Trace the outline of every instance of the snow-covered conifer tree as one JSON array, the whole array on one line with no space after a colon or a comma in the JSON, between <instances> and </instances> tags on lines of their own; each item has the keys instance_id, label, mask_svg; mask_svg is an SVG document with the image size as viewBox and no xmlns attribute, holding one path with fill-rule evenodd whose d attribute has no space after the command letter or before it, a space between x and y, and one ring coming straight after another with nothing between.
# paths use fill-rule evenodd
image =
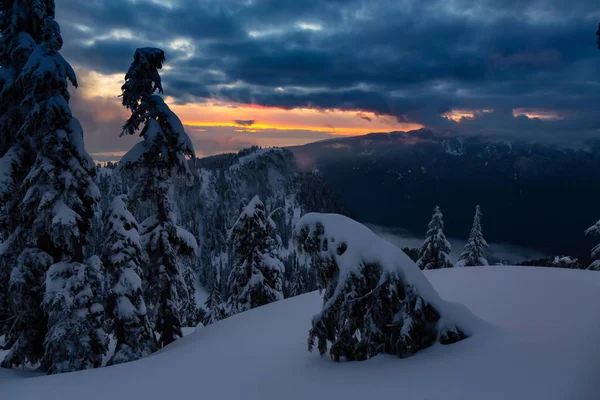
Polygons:
<instances>
[{"instance_id":1,"label":"snow-covered conifer tree","mask_svg":"<svg viewBox=\"0 0 600 400\"><path fill-rule=\"evenodd\" d=\"M443 215L439 207L437 205L428 227L426 238L420 250L420 257L416 264L423 270L445 268L452 267L449 257L451 250L451 245L447 240L443 230L444 226Z\"/></svg>"},{"instance_id":2,"label":"snow-covered conifer tree","mask_svg":"<svg viewBox=\"0 0 600 400\"><path fill-rule=\"evenodd\" d=\"M210 289L210 293L204 304L205 310L206 308L206 313L202 322L206 326L223 319L227 316L221 295L221 288L220 279L215 279L214 283Z\"/></svg>"},{"instance_id":3,"label":"snow-covered conifer tree","mask_svg":"<svg viewBox=\"0 0 600 400\"><path fill-rule=\"evenodd\" d=\"M309 278L308 273L306 266L302 265L298 262L297 257L294 257L295 259L293 263L293 272L292 279L289 292L289 296L292 297L302 294L306 293L308 290L308 283Z\"/></svg>"},{"instance_id":4,"label":"snow-covered conifer tree","mask_svg":"<svg viewBox=\"0 0 600 400\"><path fill-rule=\"evenodd\" d=\"M27 362L36 363L43 354L43 339L47 327L38 327L39 321L46 321L41 306L44 296L44 287L39 283L44 282L46 272L53 262L52 258L46 253L38 249L25 249L16 260L16 265L13 269L8 284L9 305L10 309L15 311L11 325L11 329L8 333L6 339L11 348L2 365L8 367L15 365L25 366ZM24 312L16 312L19 308Z\"/></svg>"},{"instance_id":5,"label":"snow-covered conifer tree","mask_svg":"<svg viewBox=\"0 0 600 400\"><path fill-rule=\"evenodd\" d=\"M13 320L9 297L9 283L12 269L17 263L19 252L13 234L19 222L18 205L23 193L15 193L21 186L31 162L21 141L17 140L17 134L23 124L25 115L32 106L22 103L26 93L19 88L16 82L35 47L41 40L41 28L44 23L42 14L32 14L30 0L0 0L0 158L0 219L0 241L4 242L0 250L0 335L10 332Z\"/></svg>"},{"instance_id":6,"label":"snow-covered conifer tree","mask_svg":"<svg viewBox=\"0 0 600 400\"><path fill-rule=\"evenodd\" d=\"M378 237L366 227L342 215L310 213L302 217L296 226L297 244L299 251L315 258L319 289L323 292L323 310L313 317L308 343L310 352L316 346L322 355L328 352L334 360L358 361L368 359L381 353L407 357L438 342L442 344L454 343L469 335L470 318L460 311L448 309L456 306L441 301L423 274L410 258L399 249Z\"/></svg>"},{"instance_id":7,"label":"snow-covered conifer tree","mask_svg":"<svg viewBox=\"0 0 600 400\"><path fill-rule=\"evenodd\" d=\"M197 278L191 266L187 265L181 265L182 273L185 285L181 287L182 291L179 295L182 300L183 304L181 311L181 315L182 325L188 327L196 327L204 318L204 310L196 305L196 284Z\"/></svg>"},{"instance_id":8,"label":"snow-covered conifer tree","mask_svg":"<svg viewBox=\"0 0 600 400\"><path fill-rule=\"evenodd\" d=\"M488 249L488 245L483 236L481 222L482 213L479 205L477 205L473 225L467 242L462 253L461 254L458 261L455 266L458 267L483 266L487 266L488 262L484 255L485 251Z\"/></svg>"},{"instance_id":9,"label":"snow-covered conifer tree","mask_svg":"<svg viewBox=\"0 0 600 400\"><path fill-rule=\"evenodd\" d=\"M151 312L155 330L160 334L159 345L164 346L181 337L181 305L180 293L185 292L185 283L181 269L184 257L194 257L197 246L195 238L177 225L172 199L173 177L180 177L190 183L194 180L187 160L194 157L193 146L180 120L169 108L160 96L153 94L158 90L162 93L161 79L158 71L166 58L162 50L154 48L141 48L136 50L133 61L125 77L125 83L122 88L123 105L133 113L124 126L123 134L134 134L141 128L140 134L143 140L132 148L122 159L119 168L129 170L133 173L136 182L130 191L130 199L137 201L148 200L153 206L154 213L140 225L141 241L149 257L149 268L145 276L147 282L145 298Z\"/></svg>"},{"instance_id":10,"label":"snow-covered conifer tree","mask_svg":"<svg viewBox=\"0 0 600 400\"><path fill-rule=\"evenodd\" d=\"M76 77L71 67L59 53L62 43L59 26L54 19L54 2L41 0L29 1L14 0L0 3L1 15L2 42L10 47L2 47L2 91L0 102L10 104L12 100L18 99L18 110L11 114L10 123L3 119L1 126L3 136L7 125L12 131L10 146L0 162L0 225L4 242L0 251L0 280L5 280L9 269L10 286L23 292L9 303L9 334L10 357L2 364L7 367L43 361L42 366L50 366L53 372L66 369L52 368L68 350L69 340L60 336L69 332L54 326L67 324L61 317L70 318L65 313L48 315L50 308L41 309L40 288L45 287L48 298L48 288L53 287L48 269L48 259L67 272L86 268L83 251L99 194L93 180L96 167L84 148L82 128L72 115L69 106L68 81L77 86ZM13 58L12 66L4 70L6 54ZM75 360L65 368L88 365ZM92 332L80 331L82 337L90 336ZM90 327L94 324L81 324L78 329ZM30 316L40 316L39 320L33 321ZM101 314L101 310L97 307L93 312Z\"/></svg>"},{"instance_id":11,"label":"snow-covered conifer tree","mask_svg":"<svg viewBox=\"0 0 600 400\"><path fill-rule=\"evenodd\" d=\"M283 299L283 264L277 253L277 237L274 232L275 224L271 217L266 214L265 207L259 197L255 196L245 207L231 229L230 236L233 246L234 268L229 277L230 296L228 302L230 313L235 314L276 301Z\"/></svg>"},{"instance_id":12,"label":"snow-covered conifer tree","mask_svg":"<svg viewBox=\"0 0 600 400\"><path fill-rule=\"evenodd\" d=\"M105 295L103 267L101 261L97 256L93 256L84 263L72 262L64 262L53 264L47 272L46 291L44 298L44 309L48 315L48 323L49 329L44 342L44 357L49 373L59 373L101 367L103 356L108 348L108 337L103 329L104 321L104 307Z\"/></svg>"},{"instance_id":13,"label":"snow-covered conifer tree","mask_svg":"<svg viewBox=\"0 0 600 400\"><path fill-rule=\"evenodd\" d=\"M109 296L109 313L114 320L115 326L114 330L117 343L115 353L109 361L109 365L133 361L151 354L157 347L153 330L148 320L146 307L143 296L142 268L141 268L143 253L136 220L127 208L127 199L125 194L114 198L106 213L104 255L106 267L111 277L111 290Z\"/></svg>"},{"instance_id":14,"label":"snow-covered conifer tree","mask_svg":"<svg viewBox=\"0 0 600 400\"><path fill-rule=\"evenodd\" d=\"M600 271L600 244L599 244L592 248L591 254L594 260L589 266L588 270ZM586 236L587 235L600 236L600 219L592 226L585 231Z\"/></svg>"}]
</instances>

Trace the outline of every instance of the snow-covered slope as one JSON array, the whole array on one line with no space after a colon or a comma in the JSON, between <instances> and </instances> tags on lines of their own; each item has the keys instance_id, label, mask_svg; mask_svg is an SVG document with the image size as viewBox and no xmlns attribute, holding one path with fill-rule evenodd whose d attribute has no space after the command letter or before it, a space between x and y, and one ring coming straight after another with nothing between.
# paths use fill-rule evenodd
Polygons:
<instances>
[{"instance_id":1,"label":"snow-covered slope","mask_svg":"<svg viewBox=\"0 0 600 400\"><path fill-rule=\"evenodd\" d=\"M319 294L313 293L271 304L236 316L199 330L150 357L136 362L102 369L52 376L25 378L23 373L0 371L0 399L89 400L152 399L233 399L256 400L281 399L361 399L382 398L463 400L522 399L597 399L600 392L600 347L597 340L600 327L600 273L596 272L520 267L484 267L430 271L425 273L442 298L466 304L474 313L498 327L449 346L435 346L407 359L381 355L365 362L337 363L308 352L306 340L311 318L321 307Z\"/></svg>"}]
</instances>

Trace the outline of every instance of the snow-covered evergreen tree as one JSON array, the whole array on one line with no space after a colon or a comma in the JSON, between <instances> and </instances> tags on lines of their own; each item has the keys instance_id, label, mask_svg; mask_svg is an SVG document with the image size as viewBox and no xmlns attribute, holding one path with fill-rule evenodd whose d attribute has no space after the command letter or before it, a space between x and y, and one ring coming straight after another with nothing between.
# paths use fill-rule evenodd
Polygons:
<instances>
[{"instance_id":1,"label":"snow-covered evergreen tree","mask_svg":"<svg viewBox=\"0 0 600 400\"><path fill-rule=\"evenodd\" d=\"M227 316L223 302L221 294L221 288L220 279L215 280L215 281L210 289L209 295L204 304L206 311L203 321L202 321L205 326L209 325L223 319Z\"/></svg>"},{"instance_id":2,"label":"snow-covered evergreen tree","mask_svg":"<svg viewBox=\"0 0 600 400\"><path fill-rule=\"evenodd\" d=\"M451 319L457 318L459 314L445 309L452 306L441 301L423 274L409 257L399 249L378 237L366 227L348 218L334 214L321 214L311 213L301 218L296 227L297 243L300 252L315 257L319 288L323 294L323 310L313 317L308 343L310 352L316 346L322 355L328 352L334 360L361 361L382 353L407 357L438 342L444 344L455 342L467 337L468 321L448 320L443 316L452 314Z\"/></svg>"},{"instance_id":3,"label":"snow-covered evergreen tree","mask_svg":"<svg viewBox=\"0 0 600 400\"><path fill-rule=\"evenodd\" d=\"M109 361L109 365L133 361L151 354L157 347L156 340L147 316L147 311L143 296L142 265L143 253L139 235L137 222L126 206L128 200L124 194L114 198L106 213L104 256L105 264L111 277L111 290L109 296L109 313L114 320L114 331L117 344L115 352Z\"/></svg>"},{"instance_id":4,"label":"snow-covered evergreen tree","mask_svg":"<svg viewBox=\"0 0 600 400\"><path fill-rule=\"evenodd\" d=\"M12 269L16 265L19 252L14 233L19 222L18 213L19 200L23 195L21 186L31 162L23 142L17 139L17 135L31 106L23 103L25 92L19 88L16 82L36 45L42 41L41 28L44 24L44 13L32 13L31 0L0 0L0 158L0 219L0 241L4 242L0 251L0 335L12 331L12 314L9 297L9 283ZM39 357L42 352L36 351ZM17 194L18 189L22 192Z\"/></svg>"},{"instance_id":5,"label":"snow-covered evergreen tree","mask_svg":"<svg viewBox=\"0 0 600 400\"><path fill-rule=\"evenodd\" d=\"M182 326L191 327L196 327L204 318L204 310L196 305L196 284L197 278L190 265L182 265L181 267L183 271L182 273L185 284L185 286L181 287L184 291L179 294L183 302L183 306L181 312L182 322Z\"/></svg>"},{"instance_id":6,"label":"snow-covered evergreen tree","mask_svg":"<svg viewBox=\"0 0 600 400\"><path fill-rule=\"evenodd\" d=\"M484 255L485 251L488 249L488 245L483 236L481 222L482 213L479 205L477 205L473 225L467 242L455 266L458 267L483 266L487 266L488 262Z\"/></svg>"},{"instance_id":7,"label":"snow-covered evergreen tree","mask_svg":"<svg viewBox=\"0 0 600 400\"><path fill-rule=\"evenodd\" d=\"M149 257L149 268L145 276L148 282L145 297L153 318L154 328L160 335L159 344L164 346L181 337L181 293L186 291L186 284L181 269L184 259L195 255L197 244L193 236L177 225L172 199L173 177L181 177L191 183L194 179L187 160L194 157L193 146L180 120L169 108L160 96L153 94L158 90L162 93L161 79L158 71L166 58L162 50L153 48L141 48L136 50L133 61L125 77L125 83L122 88L123 105L133 113L124 126L123 134L134 134L141 128L140 134L143 140L132 148L122 159L119 168L131 171L135 178L135 183L130 192L130 198L141 201L148 200L152 205L154 214L141 223L140 230L142 243Z\"/></svg>"},{"instance_id":8,"label":"snow-covered evergreen tree","mask_svg":"<svg viewBox=\"0 0 600 400\"><path fill-rule=\"evenodd\" d=\"M592 248L591 255L594 260L589 266L588 270L600 271L600 244L599 244ZM585 231L586 236L587 235L600 236L600 219L592 226Z\"/></svg>"},{"instance_id":9,"label":"snow-covered evergreen tree","mask_svg":"<svg viewBox=\"0 0 600 400\"><path fill-rule=\"evenodd\" d=\"M103 356L108 348L108 337L103 329L104 323L104 308L105 294L103 267L99 257L93 256L84 263L72 262L64 262L53 264L47 272L46 287L46 293L44 297L44 309L47 313L49 330L44 342L44 359L49 373L59 373L101 367Z\"/></svg>"},{"instance_id":10,"label":"snow-covered evergreen tree","mask_svg":"<svg viewBox=\"0 0 600 400\"><path fill-rule=\"evenodd\" d=\"M273 302L283 299L283 264L278 255L278 238L275 233L275 224L270 215L266 214L265 207L259 197L255 196L245 207L231 229L230 236L233 245L234 267L229 278L230 296L228 302L229 312L235 314Z\"/></svg>"},{"instance_id":11,"label":"snow-covered evergreen tree","mask_svg":"<svg viewBox=\"0 0 600 400\"><path fill-rule=\"evenodd\" d=\"M289 292L289 297L297 296L308 292L309 278L309 274L307 269L305 265L301 265L298 261L295 252L294 253L293 272Z\"/></svg>"},{"instance_id":12,"label":"snow-covered evergreen tree","mask_svg":"<svg viewBox=\"0 0 600 400\"><path fill-rule=\"evenodd\" d=\"M54 2L48 0L20 1L2 1L1 27L3 44L2 53L2 91L0 102L10 104L18 98L18 110L11 110L10 124L4 118L0 128L3 136L8 125L11 130L10 146L0 161L0 217L1 235L4 242L0 251L0 279L5 285L7 276L17 278L8 285L14 287L20 275L25 277L23 291L18 303L11 301L8 311L10 336L20 341L14 348L15 340L9 338L10 358L3 365L9 367L24 362L36 364L44 357L44 367L61 361L51 358L62 354L56 349L68 343L59 336L65 330L55 329L54 324L62 324L57 318L48 319L48 313L41 309L39 288L43 287L49 258L66 270L79 270L85 261L83 250L99 193L93 181L96 166L83 147L83 134L79 122L72 116L69 106L68 81L77 86L75 74L70 66L59 53L62 43L59 26L54 19ZM4 70L5 60L12 57L13 65ZM33 321L23 315L40 316L41 320ZM30 321L31 325L25 326L24 321ZM73 362L70 366L84 365ZM22 270L31 267L31 271Z\"/></svg>"},{"instance_id":13,"label":"snow-covered evergreen tree","mask_svg":"<svg viewBox=\"0 0 600 400\"><path fill-rule=\"evenodd\" d=\"M423 270L445 268L452 267L449 256L451 249L451 245L447 240L443 230L444 226L443 215L439 207L436 206L431 220L428 226L428 229L425 240L420 250L420 257L416 264Z\"/></svg>"},{"instance_id":14,"label":"snow-covered evergreen tree","mask_svg":"<svg viewBox=\"0 0 600 400\"><path fill-rule=\"evenodd\" d=\"M3 366L10 368L12 366L23 366L29 363L35 364L40 361L43 354L43 340L47 328L38 326L45 318L41 306L44 296L44 288L41 283L45 281L45 273L53 262L48 254L38 249L26 249L18 257L10 277L7 294L10 301L8 305L13 312L11 328L7 333L5 340L11 349L3 361Z\"/></svg>"}]
</instances>

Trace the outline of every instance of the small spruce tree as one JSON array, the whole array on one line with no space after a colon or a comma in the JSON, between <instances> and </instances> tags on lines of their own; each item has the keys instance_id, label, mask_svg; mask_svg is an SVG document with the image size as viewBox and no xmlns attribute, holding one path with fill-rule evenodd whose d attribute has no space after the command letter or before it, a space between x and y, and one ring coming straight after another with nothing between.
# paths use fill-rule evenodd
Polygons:
<instances>
[{"instance_id":1,"label":"small spruce tree","mask_svg":"<svg viewBox=\"0 0 600 400\"><path fill-rule=\"evenodd\" d=\"M107 365L112 365L137 360L150 354L156 350L157 346L153 331L147 316L147 310L143 296L142 265L143 252L136 220L127 208L128 199L124 194L114 198L106 213L104 254L105 264L111 278L111 289L108 300L110 316L114 319L114 331L116 342L116 350Z\"/></svg>"},{"instance_id":2,"label":"small spruce tree","mask_svg":"<svg viewBox=\"0 0 600 400\"><path fill-rule=\"evenodd\" d=\"M206 311L204 318L202 322L206 326L214 323L227 317L221 294L221 288L220 279L216 279L211 287L209 295L204 304Z\"/></svg>"},{"instance_id":3,"label":"small spruce tree","mask_svg":"<svg viewBox=\"0 0 600 400\"><path fill-rule=\"evenodd\" d=\"M308 282L309 278L308 273L306 266L300 264L296 258L294 257L292 281L290 287L290 291L289 296L292 297L300 295L308 292Z\"/></svg>"},{"instance_id":4,"label":"small spruce tree","mask_svg":"<svg viewBox=\"0 0 600 400\"><path fill-rule=\"evenodd\" d=\"M451 250L451 245L447 240L443 230L444 226L443 215L439 207L436 206L431 220L428 226L428 229L425 240L420 250L420 256L417 263L420 269L425 270L445 268L452 267L449 257Z\"/></svg>"},{"instance_id":5,"label":"small spruce tree","mask_svg":"<svg viewBox=\"0 0 600 400\"><path fill-rule=\"evenodd\" d=\"M487 266L488 262L484 255L487 248L488 250L488 245L483 236L481 222L482 213L479 205L477 205L473 225L467 242L462 253L461 254L458 261L455 266L457 267L462 266L468 267L475 266Z\"/></svg>"},{"instance_id":6,"label":"small spruce tree","mask_svg":"<svg viewBox=\"0 0 600 400\"><path fill-rule=\"evenodd\" d=\"M194 157L193 146L180 120L169 108L160 96L154 94L157 90L162 93L161 79L158 70L162 68L166 56L162 50L154 48L141 48L136 50L133 61L125 77L125 83L122 87L123 105L133 113L124 126L123 134L135 134L139 129L143 141L134 146L122 159L119 168L131 171L136 181L130 192L130 199L149 200L153 214L141 223L140 230L142 244L149 257L145 298L151 311L155 329L159 334L159 346L165 346L182 336L182 303L181 294L186 292L186 285L181 268L185 260L195 256L197 245L195 237L177 225L173 202L173 178L178 177L191 184L194 180L187 160Z\"/></svg>"},{"instance_id":7,"label":"small spruce tree","mask_svg":"<svg viewBox=\"0 0 600 400\"><path fill-rule=\"evenodd\" d=\"M231 229L230 236L233 245L234 267L229 278L230 295L228 303L230 313L235 314L273 302L283 299L283 264L278 255L278 238L275 233L275 224L270 215L266 214L264 205L257 195L244 208Z\"/></svg>"}]
</instances>

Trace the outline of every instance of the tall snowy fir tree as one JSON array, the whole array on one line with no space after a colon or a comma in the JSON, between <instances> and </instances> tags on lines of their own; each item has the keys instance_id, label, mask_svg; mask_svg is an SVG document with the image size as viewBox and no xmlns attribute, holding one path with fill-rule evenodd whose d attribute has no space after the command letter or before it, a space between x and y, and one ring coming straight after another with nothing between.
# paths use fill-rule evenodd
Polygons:
<instances>
[{"instance_id":1,"label":"tall snowy fir tree","mask_svg":"<svg viewBox=\"0 0 600 400\"><path fill-rule=\"evenodd\" d=\"M105 216L106 221L104 253L104 263L111 278L112 287L109 295L108 312L114 320L114 332L116 340L116 349L108 364L110 365L137 360L152 353L157 347L153 331L147 316L147 311L143 296L142 267L143 252L136 220L127 208L128 199L124 194L114 198Z\"/></svg>"},{"instance_id":2,"label":"tall snowy fir tree","mask_svg":"<svg viewBox=\"0 0 600 400\"><path fill-rule=\"evenodd\" d=\"M467 242L455 266L456 267L485 266L489 264L484 255L485 251L488 249L488 245L483 236L481 224L482 213L479 205L477 205L473 225Z\"/></svg>"},{"instance_id":3,"label":"tall snowy fir tree","mask_svg":"<svg viewBox=\"0 0 600 400\"><path fill-rule=\"evenodd\" d=\"M14 320L9 302L9 282L12 269L17 263L17 248L9 249L18 245L12 241L17 237L12 236L19 222L15 216L22 193L16 194L16 190L22 190L22 183L32 162L31 156L26 157L26 144L17 139L17 135L31 106L22 103L26 93L20 89L16 82L36 45L42 41L43 14L34 14L32 0L0 0L0 111L0 175L0 239L3 243L0 249L0 335L14 329ZM36 299L31 299L34 303L41 304L41 293L39 289L35 295ZM41 338L37 341L38 349L29 351L40 355Z\"/></svg>"},{"instance_id":4,"label":"tall snowy fir tree","mask_svg":"<svg viewBox=\"0 0 600 400\"><path fill-rule=\"evenodd\" d=\"M283 299L283 264L278 255L278 238L275 233L275 224L270 215L266 214L265 207L259 197L255 196L243 209L239 217L231 229L230 234L233 248L234 266L229 278L229 284L230 296L228 300L229 313L235 314Z\"/></svg>"},{"instance_id":5,"label":"tall snowy fir tree","mask_svg":"<svg viewBox=\"0 0 600 400\"><path fill-rule=\"evenodd\" d=\"M99 193L93 181L96 166L83 147L83 134L79 122L72 116L69 106L68 82L77 87L76 77L71 67L59 53L63 43L59 27L54 18L54 2L50 0L4 1L0 2L2 38L2 92L0 101L10 110L8 119L2 118L1 128L3 136L10 129L6 144L10 146L1 160L0 193L0 220L3 242L0 251L0 274L10 302L6 302L9 322L7 341L10 350L2 365L6 367L19 366L29 363L47 368L51 373L93 367L104 350L102 334L98 327L103 315L101 283L103 270L96 257L85 261L83 250ZM89 346L74 346L72 333L75 329L81 338L92 338ZM63 363L66 356L71 360L68 364ZM63 299L58 307L57 298Z\"/></svg>"},{"instance_id":6,"label":"tall snowy fir tree","mask_svg":"<svg viewBox=\"0 0 600 400\"><path fill-rule=\"evenodd\" d=\"M141 241L149 257L148 268L144 277L147 281L145 297L155 329L159 334L159 346L165 346L182 336L181 294L187 291L182 271L182 266L186 258L194 257L197 247L195 237L177 225L172 199L174 178L178 177L191 184L194 179L187 160L195 157L193 146L180 120L169 108L160 96L154 94L157 90L162 93L161 79L158 72L165 60L164 51L154 48L141 48L136 50L133 61L125 77L125 83L122 87L123 105L133 113L123 128L123 134L135 134L139 130L143 141L134 146L121 160L118 169L130 171L136 181L130 192L130 198L138 201L149 200L153 214L140 224Z\"/></svg>"},{"instance_id":7,"label":"tall snowy fir tree","mask_svg":"<svg viewBox=\"0 0 600 400\"><path fill-rule=\"evenodd\" d=\"M600 244L599 244L592 248L591 255L594 260L589 266L588 270L600 271ZM585 235L600 236L600 219L592 226L585 231Z\"/></svg>"},{"instance_id":8,"label":"tall snowy fir tree","mask_svg":"<svg viewBox=\"0 0 600 400\"><path fill-rule=\"evenodd\" d=\"M444 226L443 215L438 205L434 208L434 213L428 227L426 238L420 250L420 257L417 262L420 269L425 270L445 268L452 267L449 256L451 249L451 245L447 240L443 230Z\"/></svg>"}]
</instances>

